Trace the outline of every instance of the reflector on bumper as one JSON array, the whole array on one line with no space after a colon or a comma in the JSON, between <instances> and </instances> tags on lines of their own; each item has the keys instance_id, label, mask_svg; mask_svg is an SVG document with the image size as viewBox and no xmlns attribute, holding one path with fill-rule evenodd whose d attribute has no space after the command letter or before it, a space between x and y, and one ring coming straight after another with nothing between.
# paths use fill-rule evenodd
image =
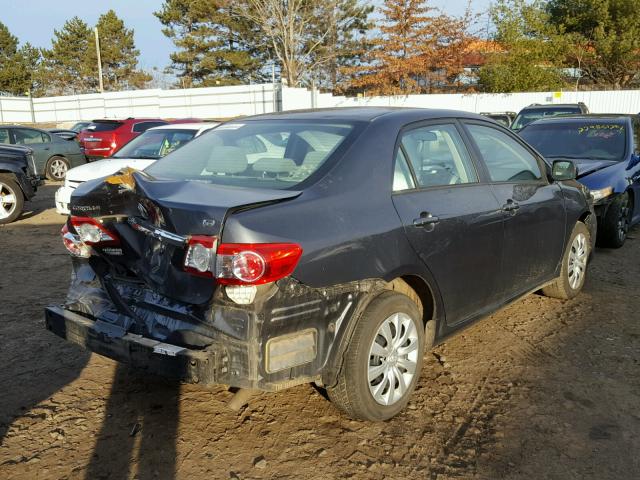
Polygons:
<instances>
[{"instance_id":1,"label":"reflector on bumper","mask_svg":"<svg viewBox=\"0 0 640 480\"><path fill-rule=\"evenodd\" d=\"M290 368L310 362L316 358L317 352L317 329L308 329L302 331L273 338L267 341L266 348L266 372L271 373Z\"/></svg>"}]
</instances>

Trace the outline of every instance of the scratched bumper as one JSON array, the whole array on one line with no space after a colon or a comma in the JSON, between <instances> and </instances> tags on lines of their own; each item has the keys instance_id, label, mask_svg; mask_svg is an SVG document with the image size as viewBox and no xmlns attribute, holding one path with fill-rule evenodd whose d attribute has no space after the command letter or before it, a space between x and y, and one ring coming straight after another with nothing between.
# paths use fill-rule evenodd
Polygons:
<instances>
[{"instance_id":1,"label":"scratched bumper","mask_svg":"<svg viewBox=\"0 0 640 480\"><path fill-rule=\"evenodd\" d=\"M216 352L210 351L197 351L128 333L119 338L111 338L95 328L96 322L83 316L59 307L50 306L45 309L45 316L46 328L60 337L94 352L121 362L129 364L147 373L173 378L189 383L216 383L219 369Z\"/></svg>"}]
</instances>

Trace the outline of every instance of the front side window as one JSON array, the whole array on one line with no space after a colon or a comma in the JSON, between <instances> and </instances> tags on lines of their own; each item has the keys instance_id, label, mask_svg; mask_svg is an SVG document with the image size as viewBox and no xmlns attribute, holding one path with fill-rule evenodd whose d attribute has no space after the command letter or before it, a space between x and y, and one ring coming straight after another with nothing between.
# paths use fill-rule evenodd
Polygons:
<instances>
[{"instance_id":1,"label":"front side window","mask_svg":"<svg viewBox=\"0 0 640 480\"><path fill-rule=\"evenodd\" d=\"M401 145L413 168L419 187L425 187L444 186L477 182L478 178L467 150L459 133L454 124L426 126L414 129L402 134Z\"/></svg>"},{"instance_id":2,"label":"front side window","mask_svg":"<svg viewBox=\"0 0 640 480\"><path fill-rule=\"evenodd\" d=\"M590 121L542 122L528 126L520 132L520 136L546 158L562 157L589 160L614 160L619 161L623 159L625 154L627 141L626 126L623 122L609 122L600 120Z\"/></svg>"},{"instance_id":3,"label":"front side window","mask_svg":"<svg viewBox=\"0 0 640 480\"><path fill-rule=\"evenodd\" d=\"M25 145L44 143L43 135L38 130L25 129L14 129L15 144Z\"/></svg>"},{"instance_id":4,"label":"front side window","mask_svg":"<svg viewBox=\"0 0 640 480\"><path fill-rule=\"evenodd\" d=\"M538 163L534 155L509 135L494 128L471 124L467 127L482 156L492 181L497 182L510 182L540 180L542 176Z\"/></svg>"},{"instance_id":5,"label":"front side window","mask_svg":"<svg viewBox=\"0 0 640 480\"><path fill-rule=\"evenodd\" d=\"M147 168L145 172L160 178L203 181L215 184L253 188L285 189L293 187L305 180L320 168L354 131L356 125L339 123L276 121L265 120L227 123L193 140L183 147Z\"/></svg>"},{"instance_id":6,"label":"front side window","mask_svg":"<svg viewBox=\"0 0 640 480\"><path fill-rule=\"evenodd\" d=\"M192 140L196 133L196 130L174 129L176 130L163 129L159 130L150 130L137 137L122 147L112 158L136 158L159 159L176 150Z\"/></svg>"}]
</instances>

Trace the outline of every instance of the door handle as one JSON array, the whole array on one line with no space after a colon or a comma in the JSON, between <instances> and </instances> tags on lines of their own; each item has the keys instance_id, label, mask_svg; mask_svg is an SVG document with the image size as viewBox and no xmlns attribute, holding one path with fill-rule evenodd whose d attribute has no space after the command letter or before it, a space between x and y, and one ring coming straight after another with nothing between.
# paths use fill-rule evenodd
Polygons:
<instances>
[{"instance_id":1,"label":"door handle","mask_svg":"<svg viewBox=\"0 0 640 480\"><path fill-rule=\"evenodd\" d=\"M42 149L48 151L50 148L49 147L45 147Z\"/></svg>"},{"instance_id":2,"label":"door handle","mask_svg":"<svg viewBox=\"0 0 640 480\"><path fill-rule=\"evenodd\" d=\"M432 230L438 222L439 224L439 217L435 216L428 212L421 212L420 217L413 220L413 225L417 227L431 227Z\"/></svg>"},{"instance_id":3,"label":"door handle","mask_svg":"<svg viewBox=\"0 0 640 480\"><path fill-rule=\"evenodd\" d=\"M515 214L520 207L520 205L516 202L515 202L511 199L507 200L507 203L502 206L502 211L510 213L511 215L515 215Z\"/></svg>"}]
</instances>

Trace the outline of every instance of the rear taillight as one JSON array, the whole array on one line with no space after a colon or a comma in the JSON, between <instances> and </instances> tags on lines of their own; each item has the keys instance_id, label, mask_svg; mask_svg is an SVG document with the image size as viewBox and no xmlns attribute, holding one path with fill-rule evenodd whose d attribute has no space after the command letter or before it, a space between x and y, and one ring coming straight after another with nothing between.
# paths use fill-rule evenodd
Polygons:
<instances>
[{"instance_id":1,"label":"rear taillight","mask_svg":"<svg viewBox=\"0 0 640 480\"><path fill-rule=\"evenodd\" d=\"M61 230L61 234L64 246L65 246L70 254L77 257L87 258L91 256L91 248L80 240L79 236L74 234L70 232L66 223L65 223Z\"/></svg>"},{"instance_id":2,"label":"rear taillight","mask_svg":"<svg viewBox=\"0 0 640 480\"><path fill-rule=\"evenodd\" d=\"M118 245L120 242L116 234L106 229L102 223L94 218L86 217L79 217L71 216L70 222L77 234L81 242L88 245Z\"/></svg>"},{"instance_id":3,"label":"rear taillight","mask_svg":"<svg viewBox=\"0 0 640 480\"><path fill-rule=\"evenodd\" d=\"M256 285L268 283L281 279L291 274L295 268L302 254L302 249L298 244L284 243L254 244L218 244L214 237L194 236L190 238L184 264L185 270L191 273L216 279L219 284L230 285Z\"/></svg>"}]
</instances>

